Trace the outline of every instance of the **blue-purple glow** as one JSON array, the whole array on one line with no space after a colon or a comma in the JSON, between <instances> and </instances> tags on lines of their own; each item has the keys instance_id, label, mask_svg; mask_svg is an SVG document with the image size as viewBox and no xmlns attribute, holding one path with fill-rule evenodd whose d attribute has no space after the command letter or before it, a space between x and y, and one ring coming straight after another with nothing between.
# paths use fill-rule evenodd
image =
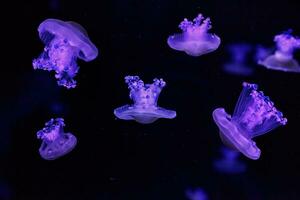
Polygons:
<instances>
[{"instance_id":1,"label":"blue-purple glow","mask_svg":"<svg viewBox=\"0 0 300 200\"><path fill-rule=\"evenodd\" d=\"M182 31L182 33L172 35L168 37L167 43L171 48L179 51L183 51L192 56L198 56L209 53L216 50L220 44L220 39L217 35L207 32L212 28L210 18L204 18L200 13L192 22L185 18L180 24L179 27Z\"/></svg>"},{"instance_id":2,"label":"blue-purple glow","mask_svg":"<svg viewBox=\"0 0 300 200\"><path fill-rule=\"evenodd\" d=\"M269 97L265 96L262 91L257 91L258 87L256 84L251 84L244 82L243 84L243 88L236 106L232 117L226 113L224 108L218 108L213 111L213 118L220 130L220 135L223 142L230 147L236 149L242 153L249 158L255 160L259 158L261 151L256 145L252 138L266 133L278 127L287 123L287 119L283 117L283 114L275 108L274 104Z\"/></svg>"},{"instance_id":3,"label":"blue-purple glow","mask_svg":"<svg viewBox=\"0 0 300 200\"><path fill-rule=\"evenodd\" d=\"M244 43L238 43L234 44L231 44L227 46L227 49L231 56L231 60L223 65L223 70L228 73L230 74L247 76L253 74L254 69L250 67L247 63L247 57L252 49L252 47L250 44Z\"/></svg>"},{"instance_id":4,"label":"blue-purple glow","mask_svg":"<svg viewBox=\"0 0 300 200\"><path fill-rule=\"evenodd\" d=\"M128 85L129 90L130 88L130 93L129 97L133 100L134 104L132 105L126 105L118 108L114 110L115 116L121 119L126 120L134 120L140 123L147 124L151 123L155 121L160 118L166 118L171 119L176 117L176 112L171 110L167 110L158 106L157 103L161 90L165 87L166 83L163 79L154 79L152 84L146 84L137 76L126 76L125 81Z\"/></svg>"},{"instance_id":5,"label":"blue-purple glow","mask_svg":"<svg viewBox=\"0 0 300 200\"><path fill-rule=\"evenodd\" d=\"M272 48L268 48L261 45L257 45L256 48L255 57L254 55L254 60L256 63L267 58L270 54L271 55L274 50Z\"/></svg>"},{"instance_id":6,"label":"blue-purple glow","mask_svg":"<svg viewBox=\"0 0 300 200\"><path fill-rule=\"evenodd\" d=\"M300 39L296 37L291 34L292 30L290 30L275 36L274 38L274 42L276 42L276 46L277 48L275 52L275 53L270 55L265 58L258 61L258 64L262 65L267 68L270 69L274 70L278 70L286 72L300 72L300 68L299 63L295 60L293 56L294 50L299 49L300 47Z\"/></svg>"},{"instance_id":7,"label":"blue-purple glow","mask_svg":"<svg viewBox=\"0 0 300 200\"><path fill-rule=\"evenodd\" d=\"M76 138L73 134L69 133L64 133L63 127L65 126L64 121L62 118L55 118L57 119L52 119L46 123L45 122L45 127L41 130L37 132L37 138L42 140L42 143L40 149L39 147L39 152L42 158L46 159L47 160L53 160L58 158L68 153L73 150L77 143L77 139Z\"/></svg>"},{"instance_id":8,"label":"blue-purple glow","mask_svg":"<svg viewBox=\"0 0 300 200\"><path fill-rule=\"evenodd\" d=\"M86 32L83 27L78 24L74 22L69 21L65 22L60 20L54 19L47 19L40 24L38 28L40 39L44 42L45 46L43 53L36 59L33 60L33 65L34 69L41 69L49 71L55 71L55 76L58 81L58 85L63 86L69 89L76 87L76 82L74 79L79 69L79 67L76 62L77 58L81 59L85 61L90 61L96 58L98 54L98 51L94 44L90 41Z\"/></svg>"},{"instance_id":9,"label":"blue-purple glow","mask_svg":"<svg viewBox=\"0 0 300 200\"><path fill-rule=\"evenodd\" d=\"M221 173L230 174L237 174L242 173L246 171L246 164L239 160L239 158L241 153L235 150L230 149L226 147L222 147L221 149L222 157L218 159L215 160L213 164L215 170L216 170Z\"/></svg>"},{"instance_id":10,"label":"blue-purple glow","mask_svg":"<svg viewBox=\"0 0 300 200\"><path fill-rule=\"evenodd\" d=\"M186 190L186 197L190 200L208 200L208 197L206 193L203 189L199 188L197 188L193 190L190 189Z\"/></svg>"}]
</instances>

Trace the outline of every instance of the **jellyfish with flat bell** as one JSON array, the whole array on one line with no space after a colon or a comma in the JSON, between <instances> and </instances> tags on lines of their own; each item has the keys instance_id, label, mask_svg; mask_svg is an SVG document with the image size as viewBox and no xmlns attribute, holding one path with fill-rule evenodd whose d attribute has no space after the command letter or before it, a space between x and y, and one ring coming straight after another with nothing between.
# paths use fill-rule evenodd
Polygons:
<instances>
[{"instance_id":1,"label":"jellyfish with flat bell","mask_svg":"<svg viewBox=\"0 0 300 200\"><path fill-rule=\"evenodd\" d=\"M293 31L289 30L285 32L274 37L274 42L276 42L277 49L276 49L275 53L270 55L265 58L258 61L258 64L262 65L268 69L277 70L287 72L295 72L300 73L300 67L298 62L294 59L293 54L295 50L300 48L300 40L299 38L292 35L291 32Z\"/></svg>"},{"instance_id":2,"label":"jellyfish with flat bell","mask_svg":"<svg viewBox=\"0 0 300 200\"><path fill-rule=\"evenodd\" d=\"M40 149L39 147L39 152L42 158L46 159L47 160L54 160L62 156L63 156L73 150L77 143L77 139L76 138L73 134L69 133L64 133L63 127L65 126L64 121L62 118L55 118L57 119L52 119L46 123L45 122L45 127L41 130L37 132L37 138L42 140L42 143Z\"/></svg>"},{"instance_id":3,"label":"jellyfish with flat bell","mask_svg":"<svg viewBox=\"0 0 300 200\"><path fill-rule=\"evenodd\" d=\"M215 122L219 128L220 137L225 145L239 151L247 157L251 159L256 160L260 157L261 152L252 139L257 136L265 134L270 131L274 129L287 123L287 119L283 117L283 114L275 108L274 104L269 97L265 96L262 91L257 91L258 87L256 84L252 84L244 82L243 85L243 89L241 93L232 116L226 113L224 108L218 108L214 110L212 115Z\"/></svg>"},{"instance_id":4,"label":"jellyfish with flat bell","mask_svg":"<svg viewBox=\"0 0 300 200\"><path fill-rule=\"evenodd\" d=\"M146 84L137 76L125 76L125 82L127 83L130 90L130 98L134 101L133 105L127 105L114 109L114 113L117 118L125 120L134 120L140 123L144 124L148 124L153 122L160 118L164 118L171 119L176 117L176 112L172 110L168 110L160 107L157 104L158 98L162 89L165 87L166 83L163 79L154 79L152 84Z\"/></svg>"},{"instance_id":5,"label":"jellyfish with flat bell","mask_svg":"<svg viewBox=\"0 0 300 200\"><path fill-rule=\"evenodd\" d=\"M247 64L247 57L252 49L252 47L250 44L244 43L235 43L227 46L227 49L230 54L231 58L231 60L223 65L223 69L226 73L235 75L248 76L252 74L253 74L254 70L252 67Z\"/></svg>"},{"instance_id":6,"label":"jellyfish with flat bell","mask_svg":"<svg viewBox=\"0 0 300 200\"><path fill-rule=\"evenodd\" d=\"M228 174L238 174L242 173L246 171L246 167L245 163L241 162L239 159L239 157L241 153L237 151L226 147L222 147L221 149L222 157L215 160L213 164L215 170L221 173Z\"/></svg>"},{"instance_id":7,"label":"jellyfish with flat bell","mask_svg":"<svg viewBox=\"0 0 300 200\"><path fill-rule=\"evenodd\" d=\"M215 51L219 46L221 41L219 37L213 33L209 33L209 30L212 28L210 18L204 18L202 14L199 14L192 22L185 18L180 24L179 27L182 31L182 33L175 34L168 37L167 42L169 46L173 49L186 52L189 56L199 56Z\"/></svg>"},{"instance_id":8,"label":"jellyfish with flat bell","mask_svg":"<svg viewBox=\"0 0 300 200\"><path fill-rule=\"evenodd\" d=\"M69 89L76 87L76 82L74 79L79 69L79 67L76 62L77 58L81 59L87 62L92 60L96 58L98 54L98 51L96 47L90 40L85 30L82 26L75 22L69 21L63 21L56 19L47 19L40 24L38 28L39 36L45 45L44 51L42 53L38 58L33 60L33 69L40 69L50 71L55 71L55 76L57 80L58 85L63 86Z\"/></svg>"}]
</instances>

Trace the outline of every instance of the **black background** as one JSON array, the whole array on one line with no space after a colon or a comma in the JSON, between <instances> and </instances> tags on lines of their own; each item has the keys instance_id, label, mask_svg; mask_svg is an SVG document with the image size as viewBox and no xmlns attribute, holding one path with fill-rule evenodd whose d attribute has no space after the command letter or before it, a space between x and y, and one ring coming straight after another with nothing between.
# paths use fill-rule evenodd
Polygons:
<instances>
[{"instance_id":1,"label":"black background","mask_svg":"<svg viewBox=\"0 0 300 200\"><path fill-rule=\"evenodd\" d=\"M300 6L297 1L227 0L194 1L190 0L152 0L68 1L50 0L52 1L16 2L8 17L12 28L11 34L17 34L13 41L14 45L9 54L13 58L7 58L3 64L1 111L1 143L0 199L28 199L32 200L75 199L123 200L185 200L184 191L188 188L202 187L207 193L210 199L245 199L253 200L270 199L300 199L299 169L300 165L299 134L300 104L300 75L268 70L252 63L256 70L254 76L244 77L228 75L222 71L222 65L228 58L225 46L233 42L247 42L253 44L273 45L273 36L292 27L295 35L300 35ZM212 120L211 113L216 107L223 107L231 114L242 87L242 81L255 82L275 103L288 119L287 125L255 139L262 152L261 158L255 161L242 157L248 168L245 174L231 176L218 174L212 167L213 160L219 156L220 141L217 127ZM40 70L34 71L32 67L32 59L37 57L44 47L38 36L37 26L47 18L76 21L86 29L91 39L98 48L100 53L97 59L88 63L78 60L80 71L76 78L79 86L70 90L57 86L54 74ZM154 77L163 78L168 83L159 99L159 106L177 111L177 117L172 120L161 119L151 125L144 125L131 121L117 120L113 114L113 109L130 102L127 87L123 78L127 75L138 75L146 82L151 82ZM166 40L169 35L180 31L177 27L184 17L193 18L199 13L211 18L213 27L211 31L221 37L221 46L214 52L198 57L192 57L168 47ZM38 151L41 141L36 139L36 133L50 118L61 117L65 119L65 131L73 133L79 139L75 149L67 155L54 161L43 160L39 155ZM299 53L294 55L299 59Z\"/></svg>"}]
</instances>

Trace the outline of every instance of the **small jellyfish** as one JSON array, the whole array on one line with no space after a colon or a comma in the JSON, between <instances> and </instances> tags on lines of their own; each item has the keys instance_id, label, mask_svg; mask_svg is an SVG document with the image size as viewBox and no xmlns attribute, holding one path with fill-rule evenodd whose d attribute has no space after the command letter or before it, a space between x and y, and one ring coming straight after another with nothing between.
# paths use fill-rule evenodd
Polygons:
<instances>
[{"instance_id":1,"label":"small jellyfish","mask_svg":"<svg viewBox=\"0 0 300 200\"><path fill-rule=\"evenodd\" d=\"M192 22L185 18L180 24L179 27L182 31L182 33L172 35L168 37L167 43L171 48L179 51L183 51L192 56L198 56L209 53L216 50L220 44L220 39L217 35L207 32L212 28L210 18L204 18L200 13Z\"/></svg>"},{"instance_id":2,"label":"small jellyfish","mask_svg":"<svg viewBox=\"0 0 300 200\"><path fill-rule=\"evenodd\" d=\"M224 108L218 108L213 111L213 118L220 130L220 136L224 144L230 147L239 151L249 158L255 160L259 158L261 153L260 149L256 145L252 138L257 136L262 135L278 127L287 123L287 119L283 117L283 114L275 108L274 104L269 97L264 95L263 91L257 91L258 87L256 84L252 84L244 82L243 84L243 88L236 106L232 117L226 113Z\"/></svg>"},{"instance_id":3,"label":"small jellyfish","mask_svg":"<svg viewBox=\"0 0 300 200\"><path fill-rule=\"evenodd\" d=\"M248 76L254 73L254 69L247 65L247 57L252 49L252 47L250 44L244 43L235 43L237 44L232 44L227 46L227 48L231 56L231 61L227 63L224 64L223 69L226 72L230 74Z\"/></svg>"},{"instance_id":4,"label":"small jellyfish","mask_svg":"<svg viewBox=\"0 0 300 200\"><path fill-rule=\"evenodd\" d=\"M299 64L293 57L293 53L295 49L299 49L300 47L300 39L296 37L295 37L291 34L292 30L290 30L275 36L274 38L274 42L276 42L277 49L276 49L275 53L268 56L264 59L258 61L258 64L262 65L267 68L269 69L278 70L286 72L300 72L300 68Z\"/></svg>"},{"instance_id":5,"label":"small jellyfish","mask_svg":"<svg viewBox=\"0 0 300 200\"><path fill-rule=\"evenodd\" d=\"M65 126L64 121L64 119L60 118L55 118L57 119L52 119L46 123L45 122L45 127L41 130L37 132L37 138L42 140L42 143L40 149L39 147L39 152L42 158L46 159L47 160L54 160L68 153L73 150L77 143L77 139L76 138L73 134L69 133L64 133L63 127Z\"/></svg>"},{"instance_id":6,"label":"small jellyfish","mask_svg":"<svg viewBox=\"0 0 300 200\"><path fill-rule=\"evenodd\" d=\"M134 120L140 123L144 124L148 124L153 122L160 118L166 118L171 119L176 117L176 112L171 110L167 110L158 106L157 103L159 95L161 91L166 84L163 79L154 79L152 84L146 84L137 76L125 76L125 82L127 83L130 90L130 97L134 103L133 105L126 105L115 109L114 112L115 116L121 119L126 120Z\"/></svg>"},{"instance_id":7,"label":"small jellyfish","mask_svg":"<svg viewBox=\"0 0 300 200\"><path fill-rule=\"evenodd\" d=\"M214 167L218 172L228 174L238 174L242 173L246 171L246 165L238 159L241 153L235 150L224 147L222 149L221 147L222 158L215 160L213 164Z\"/></svg>"},{"instance_id":8,"label":"small jellyfish","mask_svg":"<svg viewBox=\"0 0 300 200\"><path fill-rule=\"evenodd\" d=\"M191 189L186 190L186 197L190 200L208 200L208 197L205 191L201 188L196 188L195 190L191 190Z\"/></svg>"},{"instance_id":9,"label":"small jellyfish","mask_svg":"<svg viewBox=\"0 0 300 200\"><path fill-rule=\"evenodd\" d=\"M87 33L82 26L75 22L69 21L65 22L57 19L47 19L40 24L38 28L39 35L40 39L44 42L45 46L43 53L36 59L33 60L33 69L41 69L45 70L50 71L54 70L56 74L55 76L58 81L58 85L63 86L69 89L76 87L76 82L74 79L79 69L76 61L78 57L79 58L85 61L90 61L96 58L98 54L98 51L94 44L89 40Z\"/></svg>"}]
</instances>

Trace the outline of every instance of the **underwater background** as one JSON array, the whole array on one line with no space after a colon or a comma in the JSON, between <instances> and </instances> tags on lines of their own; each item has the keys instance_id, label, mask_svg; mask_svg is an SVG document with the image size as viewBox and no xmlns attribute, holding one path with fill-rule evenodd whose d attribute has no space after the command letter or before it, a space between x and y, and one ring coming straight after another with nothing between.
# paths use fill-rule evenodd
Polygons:
<instances>
[{"instance_id":1,"label":"underwater background","mask_svg":"<svg viewBox=\"0 0 300 200\"><path fill-rule=\"evenodd\" d=\"M18 199L43 200L63 199L106 200L187 200L186 190L201 188L207 195L207 199L266 200L300 199L300 151L299 147L300 95L300 74L269 70L255 63L255 50L258 45L274 47L273 36L281 32L293 28L293 35L300 35L300 3L296 1L242 0L214 0L208 1L176 0L124 0L96 1L47 0L17 2L11 15L19 19L10 19L15 34L18 29L18 37L14 38L14 47L9 50L11 58L2 65L2 95L0 109L0 156L1 160L0 175L0 200ZM241 154L240 159L247 167L243 173L221 173L215 169L213 162L221 156L220 149L223 145L219 135L219 130L212 118L212 111L219 107L223 107L232 114L237 101L244 81L257 84L271 99L288 120L288 124L254 139L262 152L260 159L251 160ZM55 18L79 23L86 29L91 40L99 50L98 58L90 62L77 61L80 67L77 77L77 88L69 90L57 85L53 72L32 69L32 60L40 54L44 47L38 36L37 28L46 18ZM128 96L129 92L123 79L128 75L139 75L147 84L154 78L163 78L167 83L159 98L158 105L177 111L177 117L173 119L161 119L148 125L117 119L112 112L115 108L131 102ZM179 31L178 24L185 18L193 19L199 13L211 18L212 24L211 32L217 34L221 39L220 47L215 51L196 58L170 48L167 43L168 36ZM78 143L74 150L65 156L53 161L42 160L38 151L41 141L36 138L36 132L41 129L47 120L58 117L64 118L66 124L65 131L76 135ZM231 58L226 46L234 43L246 43L253 46L245 62L255 70L251 75L228 74L222 68L224 63ZM296 59L300 60L300 53L296 51L294 55Z\"/></svg>"}]
</instances>

